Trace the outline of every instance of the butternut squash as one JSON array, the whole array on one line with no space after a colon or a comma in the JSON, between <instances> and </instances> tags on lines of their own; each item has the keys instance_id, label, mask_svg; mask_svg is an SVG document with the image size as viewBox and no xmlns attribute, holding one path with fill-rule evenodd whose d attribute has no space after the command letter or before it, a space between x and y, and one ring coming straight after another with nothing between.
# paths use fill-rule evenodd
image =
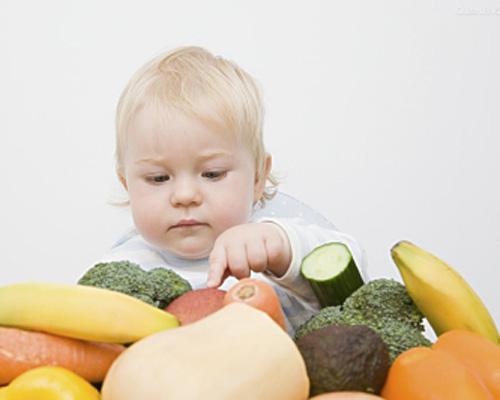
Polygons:
<instances>
[{"instance_id":1,"label":"butternut squash","mask_svg":"<svg viewBox=\"0 0 500 400\"><path fill-rule=\"evenodd\" d=\"M376 395L363 392L358 392L341 391L335 392L324 393L310 398L309 400L383 400L383 398Z\"/></svg>"},{"instance_id":2,"label":"butternut squash","mask_svg":"<svg viewBox=\"0 0 500 400\"><path fill-rule=\"evenodd\" d=\"M102 389L102 400L235 400L307 400L309 392L309 382L304 361L291 338L265 313L242 303L231 303L218 311L192 324L154 334L138 341L124 351L113 363L104 381Z\"/></svg>"}]
</instances>

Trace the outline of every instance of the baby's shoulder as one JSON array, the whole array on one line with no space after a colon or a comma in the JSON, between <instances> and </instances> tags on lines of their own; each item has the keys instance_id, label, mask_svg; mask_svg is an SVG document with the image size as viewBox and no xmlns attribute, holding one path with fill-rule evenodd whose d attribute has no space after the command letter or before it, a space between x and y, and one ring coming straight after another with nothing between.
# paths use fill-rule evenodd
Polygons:
<instances>
[{"instance_id":1,"label":"baby's shoulder","mask_svg":"<svg viewBox=\"0 0 500 400\"><path fill-rule=\"evenodd\" d=\"M325 228L337 230L336 229L335 225L317 211L312 208L312 207L292 196L282 192L277 192L275 196L270 200L266 201L263 206L258 206L254 211L251 218L252 221L256 221L267 218L288 219L293 219L297 218L309 224L317 225Z\"/></svg>"}]
</instances>

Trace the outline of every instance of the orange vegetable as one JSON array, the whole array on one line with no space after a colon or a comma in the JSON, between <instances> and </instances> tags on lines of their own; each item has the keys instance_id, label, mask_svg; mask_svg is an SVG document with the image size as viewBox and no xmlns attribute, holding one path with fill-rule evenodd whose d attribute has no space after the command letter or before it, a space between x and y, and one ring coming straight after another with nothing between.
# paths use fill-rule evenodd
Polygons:
<instances>
[{"instance_id":1,"label":"orange vegetable","mask_svg":"<svg viewBox=\"0 0 500 400\"><path fill-rule=\"evenodd\" d=\"M464 330L451 330L441 335L432 347L434 350L443 351L447 353L464 365L478 377L486 386L493 395L495 399L500 399L500 347L489 340L478 334Z\"/></svg>"},{"instance_id":2,"label":"orange vegetable","mask_svg":"<svg viewBox=\"0 0 500 400\"><path fill-rule=\"evenodd\" d=\"M124 346L116 344L89 342L40 332L28 331L16 328L0 327L0 385L7 384L24 372L40 366L60 366L70 370L91 382L98 382L102 381L115 358L124 350Z\"/></svg>"},{"instance_id":3,"label":"orange vegetable","mask_svg":"<svg viewBox=\"0 0 500 400\"><path fill-rule=\"evenodd\" d=\"M324 393L320 395L314 396L308 400L382 400L382 397L375 395L363 392L352 392L343 391L337 392Z\"/></svg>"},{"instance_id":4,"label":"orange vegetable","mask_svg":"<svg viewBox=\"0 0 500 400\"><path fill-rule=\"evenodd\" d=\"M391 367L385 384L381 392L383 398L389 400L430 400L494 400L492 396L481 381L467 368L450 355L443 351L436 351L426 347L415 347L400 354L396 359Z\"/></svg>"},{"instance_id":5,"label":"orange vegetable","mask_svg":"<svg viewBox=\"0 0 500 400\"><path fill-rule=\"evenodd\" d=\"M279 325L285 330L285 319L278 296L272 286L261 280L250 278L244 278L231 287L226 294L224 298L224 304L227 304L235 302L241 302L265 312Z\"/></svg>"}]
</instances>

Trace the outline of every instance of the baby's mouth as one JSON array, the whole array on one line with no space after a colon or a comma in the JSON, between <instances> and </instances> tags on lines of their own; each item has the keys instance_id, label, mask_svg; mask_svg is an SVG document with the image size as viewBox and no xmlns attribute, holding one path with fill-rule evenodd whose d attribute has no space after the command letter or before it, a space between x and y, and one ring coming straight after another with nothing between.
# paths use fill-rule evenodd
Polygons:
<instances>
[{"instance_id":1,"label":"baby's mouth","mask_svg":"<svg viewBox=\"0 0 500 400\"><path fill-rule=\"evenodd\" d=\"M201 226L206 226L207 224L194 220L181 220L176 224L170 227L170 229L183 228L183 229L200 227Z\"/></svg>"}]
</instances>

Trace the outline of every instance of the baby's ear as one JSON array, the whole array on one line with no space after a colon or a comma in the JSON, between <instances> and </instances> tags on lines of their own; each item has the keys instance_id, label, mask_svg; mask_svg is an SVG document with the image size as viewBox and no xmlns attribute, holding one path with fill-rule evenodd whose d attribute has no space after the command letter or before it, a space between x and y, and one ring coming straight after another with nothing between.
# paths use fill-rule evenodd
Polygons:
<instances>
[{"instance_id":1,"label":"baby's ear","mask_svg":"<svg viewBox=\"0 0 500 400\"><path fill-rule=\"evenodd\" d=\"M127 192L128 190L128 188L126 179L123 174L119 173L118 172L118 177L122 185Z\"/></svg>"},{"instance_id":2,"label":"baby's ear","mask_svg":"<svg viewBox=\"0 0 500 400\"><path fill-rule=\"evenodd\" d=\"M272 156L268 153L266 153L264 162L264 166L261 174L256 173L255 179L254 194L254 202L261 200L265 189L265 185L268 177L271 171L272 165Z\"/></svg>"}]
</instances>

